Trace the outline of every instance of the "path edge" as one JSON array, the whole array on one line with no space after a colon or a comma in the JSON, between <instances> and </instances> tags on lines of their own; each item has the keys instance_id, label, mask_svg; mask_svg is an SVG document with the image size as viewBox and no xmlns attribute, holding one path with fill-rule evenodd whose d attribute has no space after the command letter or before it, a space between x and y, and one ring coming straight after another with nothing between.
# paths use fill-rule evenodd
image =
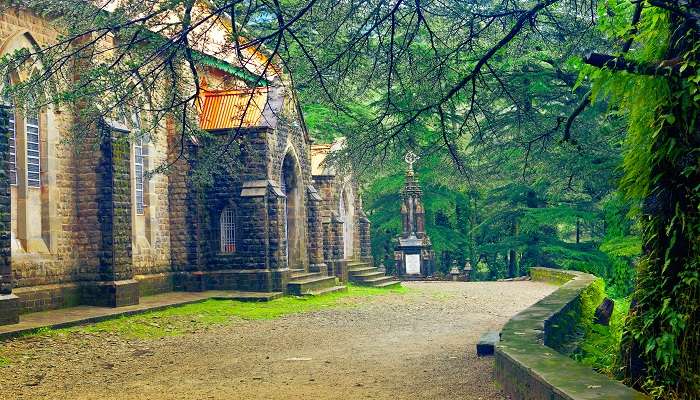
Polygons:
<instances>
[{"instance_id":1,"label":"path edge","mask_svg":"<svg viewBox=\"0 0 700 400\"><path fill-rule=\"evenodd\" d=\"M573 328L564 325L580 318L581 295L599 279L590 274L574 271L539 268L531 268L530 273L532 280L560 284L558 289L546 297L511 318L502 329L500 340L495 351L495 375L505 394L514 400L524 399L533 400L588 400L607 399L630 400L649 400L647 396L601 374L546 345L552 341L547 338L556 332Z\"/></svg>"}]
</instances>

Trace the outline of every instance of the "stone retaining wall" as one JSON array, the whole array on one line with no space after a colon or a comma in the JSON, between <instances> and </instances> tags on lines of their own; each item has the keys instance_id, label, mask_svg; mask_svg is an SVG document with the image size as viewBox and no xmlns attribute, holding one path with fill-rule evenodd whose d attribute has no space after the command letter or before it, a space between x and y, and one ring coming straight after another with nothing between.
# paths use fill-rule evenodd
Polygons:
<instances>
[{"instance_id":1,"label":"stone retaining wall","mask_svg":"<svg viewBox=\"0 0 700 400\"><path fill-rule=\"evenodd\" d=\"M496 378L506 393L511 399L542 400L590 400L594 399L641 400L648 397L579 363L543 344L552 342L552 337L563 331L571 331L573 327L561 326L572 322L571 314L581 311L581 296L590 287L595 284L597 278L589 274L573 271L556 270L544 268L531 268L532 280L553 282L562 285L559 289L532 306L513 317L502 329L500 342L495 351Z\"/></svg>"}]
</instances>

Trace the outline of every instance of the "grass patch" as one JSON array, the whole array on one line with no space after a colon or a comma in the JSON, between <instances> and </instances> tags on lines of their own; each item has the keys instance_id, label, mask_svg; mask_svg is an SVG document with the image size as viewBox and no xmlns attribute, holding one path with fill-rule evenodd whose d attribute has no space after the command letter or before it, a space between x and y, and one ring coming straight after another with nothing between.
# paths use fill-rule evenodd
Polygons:
<instances>
[{"instance_id":1,"label":"grass patch","mask_svg":"<svg viewBox=\"0 0 700 400\"><path fill-rule=\"evenodd\" d=\"M620 343L625 320L629 312L630 303L629 299L614 299L615 303L609 326L605 326L596 324L591 324L586 331L583 339L579 344L578 348L572 356L576 360L582 363L590 366L597 371L614 378L618 375L620 362Z\"/></svg>"},{"instance_id":2,"label":"grass patch","mask_svg":"<svg viewBox=\"0 0 700 400\"><path fill-rule=\"evenodd\" d=\"M314 297L301 297L287 296L267 302L245 302L230 300L211 300L130 316L124 316L88 325L59 329L41 329L27 336L37 336L60 335L74 333L113 333L125 338L142 339L155 339L181 335L214 326L227 324L236 319L251 320L269 320L288 315L314 311L331 308L351 307L357 304L352 299L393 294L406 294L409 290L402 286L387 288L378 288L349 285L347 292L336 292Z\"/></svg>"},{"instance_id":3,"label":"grass patch","mask_svg":"<svg viewBox=\"0 0 700 400\"><path fill-rule=\"evenodd\" d=\"M0 368L6 367L11 365L11 363L10 359L6 358L7 357L0 356Z\"/></svg>"}]
</instances>

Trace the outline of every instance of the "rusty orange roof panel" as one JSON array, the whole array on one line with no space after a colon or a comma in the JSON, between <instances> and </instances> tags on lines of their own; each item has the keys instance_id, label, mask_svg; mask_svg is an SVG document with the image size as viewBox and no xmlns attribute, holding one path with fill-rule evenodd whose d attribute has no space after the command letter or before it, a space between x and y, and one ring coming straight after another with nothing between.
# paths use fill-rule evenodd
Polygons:
<instances>
[{"instance_id":1,"label":"rusty orange roof panel","mask_svg":"<svg viewBox=\"0 0 700 400\"><path fill-rule=\"evenodd\" d=\"M199 118L200 128L207 130L221 130L253 127L261 125L262 115L267 99L267 87L259 87L254 89L244 89L221 91L204 91L200 100L200 113Z\"/></svg>"}]
</instances>

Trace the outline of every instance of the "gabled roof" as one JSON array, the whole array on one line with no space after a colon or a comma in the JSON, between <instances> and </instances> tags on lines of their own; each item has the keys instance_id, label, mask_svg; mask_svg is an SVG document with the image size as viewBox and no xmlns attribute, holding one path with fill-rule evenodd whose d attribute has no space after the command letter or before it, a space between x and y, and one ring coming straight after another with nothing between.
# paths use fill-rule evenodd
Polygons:
<instances>
[{"instance_id":1,"label":"gabled roof","mask_svg":"<svg viewBox=\"0 0 700 400\"><path fill-rule=\"evenodd\" d=\"M267 101L268 95L267 87L258 87L251 89L242 89L222 91L204 91L200 100L200 111L199 120L200 128L206 130L222 130L254 127L263 125L263 118L262 114Z\"/></svg>"},{"instance_id":2,"label":"gabled roof","mask_svg":"<svg viewBox=\"0 0 700 400\"><path fill-rule=\"evenodd\" d=\"M311 159L312 175L317 176L334 176L337 172L335 166L328 164L327 159L328 155L346 148L346 137L340 137L335 139L332 143L318 144L312 144L310 147L310 155Z\"/></svg>"}]
</instances>

